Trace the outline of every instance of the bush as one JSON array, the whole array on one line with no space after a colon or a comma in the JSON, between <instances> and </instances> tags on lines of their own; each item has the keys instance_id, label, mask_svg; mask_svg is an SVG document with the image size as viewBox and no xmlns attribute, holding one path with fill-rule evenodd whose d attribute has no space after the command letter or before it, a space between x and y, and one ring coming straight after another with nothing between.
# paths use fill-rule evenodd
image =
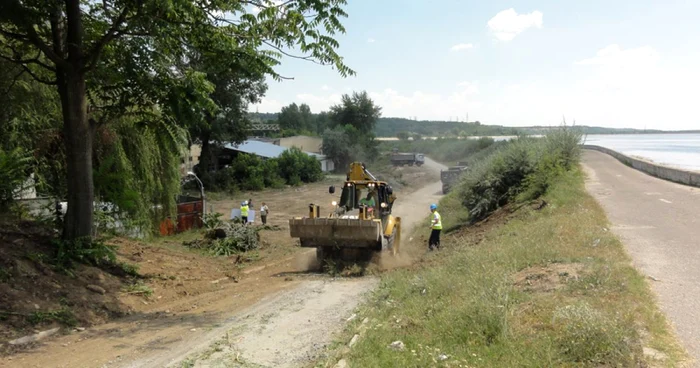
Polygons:
<instances>
[{"instance_id":1,"label":"bush","mask_svg":"<svg viewBox=\"0 0 700 368\"><path fill-rule=\"evenodd\" d=\"M317 181L323 178L320 162L313 156L307 154L295 147L284 151L277 159L277 163L280 175L289 185L299 185L301 182L308 183Z\"/></svg>"},{"instance_id":2,"label":"bush","mask_svg":"<svg viewBox=\"0 0 700 368\"><path fill-rule=\"evenodd\" d=\"M482 220L491 212L515 199L521 201L534 199L544 194L557 176L574 167L580 156L580 132L571 128L563 127L554 130L542 139L532 138L520 138L503 144L486 146L487 150L481 151L488 156L479 155L479 162L472 157L470 170L463 176L457 190L464 206L468 209L472 221Z\"/></svg>"},{"instance_id":3,"label":"bush","mask_svg":"<svg viewBox=\"0 0 700 368\"><path fill-rule=\"evenodd\" d=\"M0 176L3 180L0 180L0 210L6 210L13 201L15 193L26 188L22 187L28 176L26 172L30 162L30 157L22 150L18 148L10 151L5 151L0 148Z\"/></svg>"},{"instance_id":4,"label":"bush","mask_svg":"<svg viewBox=\"0 0 700 368\"><path fill-rule=\"evenodd\" d=\"M314 157L307 154L295 147L282 153L278 158L266 160L254 155L241 154L235 157L229 166L214 173L202 173L200 177L205 187L217 191L224 191L233 193L239 190L261 190L265 188L278 188L285 184L294 185L318 181L323 178L320 162Z\"/></svg>"},{"instance_id":5,"label":"bush","mask_svg":"<svg viewBox=\"0 0 700 368\"><path fill-rule=\"evenodd\" d=\"M572 362L593 363L614 366L631 366L632 344L627 338L637 336L634 328L604 315L587 304L565 306L556 310L553 320L554 327L560 331L556 341L563 354Z\"/></svg>"}]
</instances>

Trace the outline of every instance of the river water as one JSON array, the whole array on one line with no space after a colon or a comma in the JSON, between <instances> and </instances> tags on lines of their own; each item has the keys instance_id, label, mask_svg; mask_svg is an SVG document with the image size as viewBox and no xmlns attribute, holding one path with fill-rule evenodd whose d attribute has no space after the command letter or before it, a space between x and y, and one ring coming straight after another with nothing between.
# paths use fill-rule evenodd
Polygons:
<instances>
[{"instance_id":1,"label":"river water","mask_svg":"<svg viewBox=\"0 0 700 368\"><path fill-rule=\"evenodd\" d=\"M630 156L635 156L668 166L694 171L700 171L700 134L626 134L604 135L586 135L585 144L597 145L612 149ZM495 141L515 138L514 136L494 136ZM394 137L377 138L388 141L398 140ZM426 139L435 139L438 137L426 137ZM476 139L480 137L466 137L470 139Z\"/></svg>"},{"instance_id":2,"label":"river water","mask_svg":"<svg viewBox=\"0 0 700 368\"><path fill-rule=\"evenodd\" d=\"M635 156L648 159L660 164L695 171L700 171L700 134L631 134L629 135L587 135L585 142L586 144L597 145L612 149L630 156Z\"/></svg>"}]
</instances>

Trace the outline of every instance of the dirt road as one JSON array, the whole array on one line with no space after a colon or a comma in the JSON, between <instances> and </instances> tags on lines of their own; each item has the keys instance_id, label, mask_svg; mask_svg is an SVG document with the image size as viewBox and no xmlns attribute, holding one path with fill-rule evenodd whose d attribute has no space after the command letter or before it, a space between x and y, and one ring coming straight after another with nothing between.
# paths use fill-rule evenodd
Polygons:
<instances>
[{"instance_id":1,"label":"dirt road","mask_svg":"<svg viewBox=\"0 0 700 368\"><path fill-rule=\"evenodd\" d=\"M315 357L331 340L332 334L341 327L365 292L372 289L378 283L375 278L334 279L326 275L303 272L311 254L307 252L301 256L292 254L278 259L271 259L263 264L243 271L240 280L199 280L198 285L206 286L207 291L192 298L149 301L148 309L103 325L51 339L35 349L0 359L0 367L141 367L242 366L246 362L275 367L293 367L302 365ZM405 234L417 223L426 217L428 204L438 200L441 187L439 182L434 182L414 192L397 192L399 199L394 208L395 214L401 216ZM437 171L444 167L428 159L426 165L429 169ZM279 210L272 219L285 220ZM320 185L314 189L327 194ZM400 262L411 261L403 257ZM188 261L183 259L185 269ZM283 202L276 207L282 209Z\"/></svg>"},{"instance_id":2,"label":"dirt road","mask_svg":"<svg viewBox=\"0 0 700 368\"><path fill-rule=\"evenodd\" d=\"M184 358L171 360L169 366L182 366L184 362L195 367L231 367L252 365L256 366L288 368L301 366L318 358L332 339L333 334L341 329L346 320L352 317L352 310L362 301L362 296L377 285L378 280L372 276L354 279L329 279L321 276L320 279L303 281L296 288L291 288L263 300L237 315L223 339L213 343ZM441 182L435 182L406 196L400 196L393 212L402 218L403 231L406 235L427 216L429 203L436 203L441 195ZM399 260L382 259L381 263L389 267L409 264L416 252L412 249L404 249ZM446 167L426 158L426 166L437 171ZM313 256L314 252L308 252L306 256ZM151 365L134 365L139 366L155 366Z\"/></svg>"},{"instance_id":3,"label":"dirt road","mask_svg":"<svg viewBox=\"0 0 700 368\"><path fill-rule=\"evenodd\" d=\"M610 156L594 151L585 151L583 161L588 177L586 184L588 190L603 205L613 226L613 231L620 236L638 268L652 280L653 290L658 294L662 309L670 319L688 351L698 361L700 353L700 189L683 186L652 177L624 165Z\"/></svg>"}]
</instances>

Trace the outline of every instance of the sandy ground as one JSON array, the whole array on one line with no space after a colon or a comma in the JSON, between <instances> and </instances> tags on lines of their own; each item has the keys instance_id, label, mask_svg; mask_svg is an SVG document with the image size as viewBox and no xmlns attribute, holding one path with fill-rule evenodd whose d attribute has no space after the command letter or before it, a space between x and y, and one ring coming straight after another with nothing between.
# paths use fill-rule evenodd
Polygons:
<instances>
[{"instance_id":1,"label":"sandy ground","mask_svg":"<svg viewBox=\"0 0 700 368\"><path fill-rule=\"evenodd\" d=\"M363 295L377 284L376 278L334 279L326 275L306 272L314 253L294 246L286 224L290 216L304 215L309 202L330 199L327 189L328 182L282 191L267 191L241 195L242 199L253 198L256 208L264 200L272 210L267 222L284 227L279 231L265 231L262 235L265 246L258 254L259 260L243 267L231 259L194 256L181 246L181 240L166 240L158 246L126 243L121 245L121 253L131 261L139 263L141 270L159 276L149 281L155 292L151 299L129 296L122 299L133 310L129 316L82 331L72 331L44 342L26 351L0 358L0 367L144 367L183 366L222 367L253 363L272 367L283 366L296 367L314 359L349 316ZM402 168L402 178L414 188L422 186L418 191L402 190L393 212L402 218L404 234L427 216L428 204L437 201L440 195L439 170L442 166L429 160L424 168ZM399 259L382 258L380 262L387 268L411 263L411 249L403 249ZM228 214L241 197L211 202L216 211Z\"/></svg>"},{"instance_id":2,"label":"sandy ground","mask_svg":"<svg viewBox=\"0 0 700 368\"><path fill-rule=\"evenodd\" d=\"M169 366L183 366L183 362L197 367L235 367L256 366L290 368L303 366L321 357L334 334L340 331L345 321L352 316L352 311L379 282L375 276L349 279L329 279L307 280L257 303L238 315L223 338L182 359L171 361ZM404 197L399 195L393 213L402 219L402 231L406 236L427 217L429 204L437 202L441 195L441 184L438 180ZM408 265L423 250L419 249L402 248L401 254L397 259L382 253L379 263L386 268ZM445 166L428 159L425 166L437 172ZM313 257L313 252L308 252L300 257ZM409 244L408 239L404 239L404 244Z\"/></svg>"},{"instance_id":3,"label":"sandy ground","mask_svg":"<svg viewBox=\"0 0 700 368\"><path fill-rule=\"evenodd\" d=\"M697 360L694 366L700 367L697 361L700 356L700 219L697 212L700 207L700 189L680 185L652 177L626 166L608 155L594 151L585 151L583 161L587 175L586 188L602 204L612 224L612 229L622 240L638 268L652 280L651 285L659 298L662 310L666 313L687 350Z\"/></svg>"}]
</instances>

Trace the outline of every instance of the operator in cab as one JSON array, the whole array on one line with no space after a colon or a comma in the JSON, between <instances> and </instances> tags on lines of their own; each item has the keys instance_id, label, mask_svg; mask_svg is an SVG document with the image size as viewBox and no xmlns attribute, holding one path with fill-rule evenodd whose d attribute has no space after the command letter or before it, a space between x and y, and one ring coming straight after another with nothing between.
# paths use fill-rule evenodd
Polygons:
<instances>
[{"instance_id":1,"label":"operator in cab","mask_svg":"<svg viewBox=\"0 0 700 368\"><path fill-rule=\"evenodd\" d=\"M372 213L376 203L374 198L375 196L375 191L373 190L369 190L366 197L361 199L360 198L359 205L364 206L368 207L367 208L368 213Z\"/></svg>"}]
</instances>

